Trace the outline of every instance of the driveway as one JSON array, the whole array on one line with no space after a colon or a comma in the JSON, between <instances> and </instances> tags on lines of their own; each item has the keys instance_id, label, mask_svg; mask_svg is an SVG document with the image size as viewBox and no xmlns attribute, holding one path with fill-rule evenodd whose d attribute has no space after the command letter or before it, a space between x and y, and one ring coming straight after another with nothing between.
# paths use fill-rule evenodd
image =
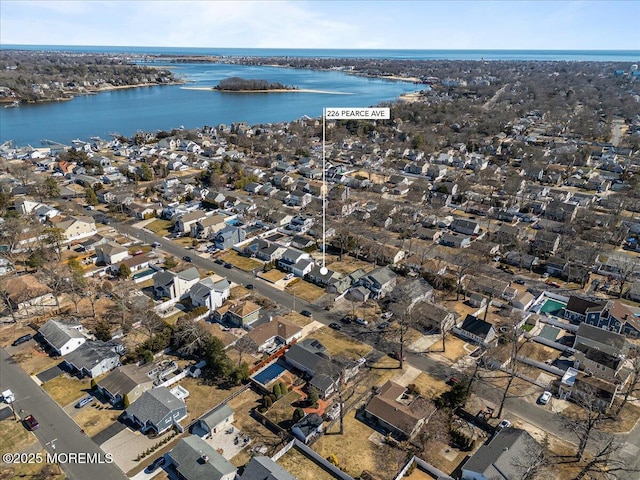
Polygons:
<instances>
[{"instance_id":1,"label":"driveway","mask_svg":"<svg viewBox=\"0 0 640 480\"><path fill-rule=\"evenodd\" d=\"M61 363L44 371L36 375L39 380L43 383L45 383L67 372L64 367L65 363L63 362L59 362Z\"/></svg>"},{"instance_id":2,"label":"driveway","mask_svg":"<svg viewBox=\"0 0 640 480\"><path fill-rule=\"evenodd\" d=\"M90 438L98 445L101 445L122 431L128 427L125 424L119 421L116 421L111 425Z\"/></svg>"},{"instance_id":3,"label":"driveway","mask_svg":"<svg viewBox=\"0 0 640 480\"><path fill-rule=\"evenodd\" d=\"M153 447L171 433L168 433L158 438L151 439L137 431L134 431L129 428L125 428L100 445L104 451L112 454L114 462L117 465L126 473L139 465L136 460L138 455ZM153 453L150 457L145 457L145 460L154 457ZM178 437L174 437L174 440Z\"/></svg>"}]
</instances>

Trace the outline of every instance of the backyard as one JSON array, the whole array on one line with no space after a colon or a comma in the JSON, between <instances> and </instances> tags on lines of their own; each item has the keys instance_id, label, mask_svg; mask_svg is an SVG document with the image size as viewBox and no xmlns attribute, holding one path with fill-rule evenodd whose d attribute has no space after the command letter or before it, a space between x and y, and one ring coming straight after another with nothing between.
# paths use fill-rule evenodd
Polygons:
<instances>
[{"instance_id":1,"label":"backyard","mask_svg":"<svg viewBox=\"0 0 640 480\"><path fill-rule=\"evenodd\" d=\"M347 336L326 327L322 327L311 334L310 336L320 341L327 349L331 355L343 355L355 360L363 357L372 350L371 346L357 341Z\"/></svg>"},{"instance_id":2,"label":"backyard","mask_svg":"<svg viewBox=\"0 0 640 480\"><path fill-rule=\"evenodd\" d=\"M297 449L293 447L276 462L280 465L298 480L333 480L336 478L303 454Z\"/></svg>"},{"instance_id":3,"label":"backyard","mask_svg":"<svg viewBox=\"0 0 640 480\"><path fill-rule=\"evenodd\" d=\"M294 390L277 400L264 415L283 429L287 429L293 424L292 419L295 408L293 404L302 398L300 394Z\"/></svg>"}]
</instances>

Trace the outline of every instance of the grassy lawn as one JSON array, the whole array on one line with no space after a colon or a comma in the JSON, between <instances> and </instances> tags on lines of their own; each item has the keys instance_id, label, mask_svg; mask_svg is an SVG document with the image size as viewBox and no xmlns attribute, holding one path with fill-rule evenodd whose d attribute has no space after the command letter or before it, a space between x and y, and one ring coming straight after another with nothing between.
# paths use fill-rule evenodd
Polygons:
<instances>
[{"instance_id":1,"label":"grassy lawn","mask_svg":"<svg viewBox=\"0 0 640 480\"><path fill-rule=\"evenodd\" d=\"M168 230L171 226L173 222L161 219L157 219L147 224L145 228L162 237L168 235L169 231Z\"/></svg>"},{"instance_id":2,"label":"grassy lawn","mask_svg":"<svg viewBox=\"0 0 640 480\"><path fill-rule=\"evenodd\" d=\"M60 363L61 359L59 357L54 358L43 352L36 350L33 345L28 345L25 349L12 355L13 360L20 364L21 368L29 375L34 375L43 371Z\"/></svg>"},{"instance_id":3,"label":"grassy lawn","mask_svg":"<svg viewBox=\"0 0 640 480\"><path fill-rule=\"evenodd\" d=\"M225 252L218 257L224 261L232 264L238 268L244 271L251 271L255 269L262 269L263 263L257 260L239 255L236 251L232 250Z\"/></svg>"},{"instance_id":4,"label":"grassy lawn","mask_svg":"<svg viewBox=\"0 0 640 480\"><path fill-rule=\"evenodd\" d=\"M122 414L122 410L117 409L113 409L109 406L103 405L98 402L94 402L93 404L85 406L78 414L73 417L74 421L84 430L88 436L92 436L98 433L116 421L118 417ZM102 405L102 409L97 407Z\"/></svg>"},{"instance_id":5,"label":"grassy lawn","mask_svg":"<svg viewBox=\"0 0 640 480\"><path fill-rule=\"evenodd\" d=\"M74 401L79 399L89 393L91 389L91 384L89 379L77 380L79 379L69 377L65 374L51 380L42 385L43 389L60 405L64 407Z\"/></svg>"},{"instance_id":6,"label":"grassy lawn","mask_svg":"<svg viewBox=\"0 0 640 480\"><path fill-rule=\"evenodd\" d=\"M398 463L391 458L396 451L387 445L381 446L368 439L375 433L372 428L356 419L353 411L344 417L344 433L340 436L338 423L334 424L313 446L314 450L325 459L333 453L337 458L341 469L355 478L361 475L363 470L377 472L380 478L393 478L399 467Z\"/></svg>"},{"instance_id":7,"label":"grassy lawn","mask_svg":"<svg viewBox=\"0 0 640 480\"><path fill-rule=\"evenodd\" d=\"M310 336L320 341L327 349L332 356L339 355L343 355L353 359L358 359L364 356L372 350L372 347L366 344L357 341L339 332L337 332L327 327L322 327L311 334Z\"/></svg>"},{"instance_id":8,"label":"grassy lawn","mask_svg":"<svg viewBox=\"0 0 640 480\"><path fill-rule=\"evenodd\" d=\"M282 397L274 403L270 409L266 412L266 416L275 423L279 425L283 428L289 428L295 408L291 405L300 399L301 395L297 391L292 391Z\"/></svg>"},{"instance_id":9,"label":"grassy lawn","mask_svg":"<svg viewBox=\"0 0 640 480\"><path fill-rule=\"evenodd\" d=\"M361 269L368 272L374 269L374 265L368 262L365 262L346 255L343 255L342 261L338 261L337 256L335 261L331 263L327 262L327 266L330 270L345 274L350 274L359 269Z\"/></svg>"},{"instance_id":10,"label":"grassy lawn","mask_svg":"<svg viewBox=\"0 0 640 480\"><path fill-rule=\"evenodd\" d=\"M12 416L1 421L0 422L0 428L2 432L0 436L0 452L6 452L17 453L22 451L29 446L34 444L37 440L34 434L33 434L27 430L20 420L14 420Z\"/></svg>"},{"instance_id":11,"label":"grassy lawn","mask_svg":"<svg viewBox=\"0 0 640 480\"><path fill-rule=\"evenodd\" d=\"M190 396L186 398L188 416L185 423L191 422L215 406L241 387L235 387L227 390L204 384L199 378L187 377L177 383L188 391Z\"/></svg>"},{"instance_id":12,"label":"grassy lawn","mask_svg":"<svg viewBox=\"0 0 640 480\"><path fill-rule=\"evenodd\" d=\"M288 452L279 459L277 463L280 465L292 475L299 480L334 480L334 476L327 472L295 448L291 448Z\"/></svg>"},{"instance_id":13,"label":"grassy lawn","mask_svg":"<svg viewBox=\"0 0 640 480\"><path fill-rule=\"evenodd\" d=\"M282 317L292 322L301 327L304 327L314 321L312 319L302 315L298 312L290 312L285 315L282 315Z\"/></svg>"},{"instance_id":14,"label":"grassy lawn","mask_svg":"<svg viewBox=\"0 0 640 480\"><path fill-rule=\"evenodd\" d=\"M234 426L240 430L241 432L250 436L252 442L250 447L257 447L265 445L268 449L267 455L273 455L275 447L280 445L282 441L281 439L256 420L250 416L250 410L255 407L261 404L261 396L249 389L230 401L229 406L234 410ZM237 466L241 466L247 463L251 457L251 448L245 449L230 461Z\"/></svg>"},{"instance_id":15,"label":"grassy lawn","mask_svg":"<svg viewBox=\"0 0 640 480\"><path fill-rule=\"evenodd\" d=\"M323 296L325 292L323 288L303 280L297 281L299 282L292 281L285 287L285 291L290 294L294 294L294 291L296 297L303 299L308 302L313 302L317 300Z\"/></svg>"},{"instance_id":16,"label":"grassy lawn","mask_svg":"<svg viewBox=\"0 0 640 480\"><path fill-rule=\"evenodd\" d=\"M278 281L283 279L286 275L285 273L278 270L274 268L266 272L263 272L259 274L260 277L270 282L274 283Z\"/></svg>"},{"instance_id":17,"label":"grassy lawn","mask_svg":"<svg viewBox=\"0 0 640 480\"><path fill-rule=\"evenodd\" d=\"M449 388L444 381L435 378L431 376L427 373L423 372L412 382L419 388L420 395L426 398L432 399L438 396Z\"/></svg>"}]
</instances>

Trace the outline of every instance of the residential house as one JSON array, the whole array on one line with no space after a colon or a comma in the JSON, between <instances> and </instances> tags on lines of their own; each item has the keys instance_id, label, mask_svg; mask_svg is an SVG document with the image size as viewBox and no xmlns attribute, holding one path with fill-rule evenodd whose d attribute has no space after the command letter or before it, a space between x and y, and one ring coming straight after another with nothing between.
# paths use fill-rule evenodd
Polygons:
<instances>
[{"instance_id":1,"label":"residential house","mask_svg":"<svg viewBox=\"0 0 640 480\"><path fill-rule=\"evenodd\" d=\"M309 281L320 286L325 287L334 282L344 277L344 275L338 272L328 269L325 275L321 271L322 267L319 265L314 265L310 272L304 277Z\"/></svg>"},{"instance_id":2,"label":"residential house","mask_svg":"<svg viewBox=\"0 0 640 480\"><path fill-rule=\"evenodd\" d=\"M478 223L470 220L462 219L459 218L454 220L450 226L451 230L457 233L470 236L471 235L476 235L480 233L480 227Z\"/></svg>"},{"instance_id":3,"label":"residential house","mask_svg":"<svg viewBox=\"0 0 640 480\"><path fill-rule=\"evenodd\" d=\"M86 376L94 378L112 370L120 365L120 357L124 352L124 348L119 342L115 341L104 342L96 340L84 343L74 350L65 356L64 362L74 371L78 372L80 377Z\"/></svg>"},{"instance_id":4,"label":"residential house","mask_svg":"<svg viewBox=\"0 0 640 480\"><path fill-rule=\"evenodd\" d=\"M180 439L176 445L168 454L169 462L175 472L180 480L234 480L236 473L236 467L230 463L215 449L200 437L196 435L190 435Z\"/></svg>"},{"instance_id":5,"label":"residential house","mask_svg":"<svg viewBox=\"0 0 640 480\"><path fill-rule=\"evenodd\" d=\"M604 300L597 302L572 295L570 295L567 303L564 309L564 317L569 320L575 323L584 322L586 319L587 309L595 307L603 307L605 303Z\"/></svg>"},{"instance_id":6,"label":"residential house","mask_svg":"<svg viewBox=\"0 0 640 480\"><path fill-rule=\"evenodd\" d=\"M213 240L216 248L222 250L224 250L232 247L236 244L242 242L246 237L246 233L244 228L236 226L229 225L218 231Z\"/></svg>"},{"instance_id":7,"label":"residential house","mask_svg":"<svg viewBox=\"0 0 640 480\"><path fill-rule=\"evenodd\" d=\"M632 338L636 338L640 336L640 322L639 318L640 313L640 309L624 304L618 300L610 300L602 305L590 307L586 310L586 316L585 323L609 330L610 331L628 336Z\"/></svg>"},{"instance_id":8,"label":"residential house","mask_svg":"<svg viewBox=\"0 0 640 480\"><path fill-rule=\"evenodd\" d=\"M456 248L468 248L471 244L471 237L466 236L455 235L443 233L439 240L439 244L445 246Z\"/></svg>"},{"instance_id":9,"label":"residential house","mask_svg":"<svg viewBox=\"0 0 640 480\"><path fill-rule=\"evenodd\" d=\"M227 403L223 403L196 420L192 428L191 433L199 436L203 438L212 438L214 434L219 433L231 427L234 420L234 411Z\"/></svg>"},{"instance_id":10,"label":"residential house","mask_svg":"<svg viewBox=\"0 0 640 480\"><path fill-rule=\"evenodd\" d=\"M247 300L248 301L229 301L214 311L214 320L223 323L230 323L238 327L245 327L250 325L256 321L259 317L261 307L252 302Z\"/></svg>"},{"instance_id":11,"label":"residential house","mask_svg":"<svg viewBox=\"0 0 640 480\"><path fill-rule=\"evenodd\" d=\"M581 322L576 333L573 347L575 351L574 356L574 368L581 370L612 383L620 382L624 383L627 378L619 378L629 351L629 344L623 335Z\"/></svg>"},{"instance_id":12,"label":"residential house","mask_svg":"<svg viewBox=\"0 0 640 480\"><path fill-rule=\"evenodd\" d=\"M306 444L313 438L321 433L324 420L316 413L311 413L304 417L292 426L291 433L299 440Z\"/></svg>"},{"instance_id":13,"label":"residential house","mask_svg":"<svg viewBox=\"0 0 640 480\"><path fill-rule=\"evenodd\" d=\"M531 242L530 245L532 253L538 255L551 256L556 254L560 244L560 236L559 234L543 230L537 230L535 237Z\"/></svg>"},{"instance_id":14,"label":"residential house","mask_svg":"<svg viewBox=\"0 0 640 480\"><path fill-rule=\"evenodd\" d=\"M401 385L390 380L381 386L365 407L364 412L365 417L376 422L383 428L391 432L397 439L413 439L431 415L435 412L436 408L431 402Z\"/></svg>"},{"instance_id":15,"label":"residential house","mask_svg":"<svg viewBox=\"0 0 640 480\"><path fill-rule=\"evenodd\" d=\"M278 261L278 267L286 272L290 272L299 277L303 277L311 271L315 263L308 253L292 248L288 248L283 252L281 257Z\"/></svg>"},{"instance_id":16,"label":"residential house","mask_svg":"<svg viewBox=\"0 0 640 480\"><path fill-rule=\"evenodd\" d=\"M525 291L517 295L511 302L511 304L514 308L525 311L529 309L533 304L536 298L529 291Z\"/></svg>"},{"instance_id":17,"label":"residential house","mask_svg":"<svg viewBox=\"0 0 640 480\"><path fill-rule=\"evenodd\" d=\"M96 247L96 263L107 265L115 264L129 257L130 256L127 248L113 241L109 241Z\"/></svg>"},{"instance_id":18,"label":"residential house","mask_svg":"<svg viewBox=\"0 0 640 480\"><path fill-rule=\"evenodd\" d=\"M425 332L431 333L436 332L440 333L447 332L452 329L455 325L456 314L450 311L443 306L437 304L430 302L424 301L420 302L417 306L416 312L418 312L416 319L416 327Z\"/></svg>"},{"instance_id":19,"label":"residential house","mask_svg":"<svg viewBox=\"0 0 640 480\"><path fill-rule=\"evenodd\" d=\"M311 338L307 338L295 344L286 352L284 356L287 363L297 369L310 378L309 384L316 389L322 398L326 398L336 391L338 383L340 380L340 368L333 362L324 345L316 339Z\"/></svg>"},{"instance_id":20,"label":"residential house","mask_svg":"<svg viewBox=\"0 0 640 480\"><path fill-rule=\"evenodd\" d=\"M296 480L296 478L289 473L273 460L269 457L265 456L254 456L244 468L243 473L238 478L238 480Z\"/></svg>"},{"instance_id":21,"label":"residential house","mask_svg":"<svg viewBox=\"0 0 640 480\"><path fill-rule=\"evenodd\" d=\"M420 302L431 301L435 300L433 287L427 281L420 277L398 284L397 284L388 295L389 305L388 309L398 315L411 312L416 304Z\"/></svg>"},{"instance_id":22,"label":"residential house","mask_svg":"<svg viewBox=\"0 0 640 480\"><path fill-rule=\"evenodd\" d=\"M189 296L194 307L204 306L207 307L210 312L222 306L225 301L229 298L230 292L230 285L227 279L223 279L215 281L210 276L193 285L189 291Z\"/></svg>"},{"instance_id":23,"label":"residential house","mask_svg":"<svg viewBox=\"0 0 640 480\"><path fill-rule=\"evenodd\" d=\"M456 333L477 343L484 346L488 346L496 342L496 330L492 324L469 314L468 313L463 322L459 326Z\"/></svg>"},{"instance_id":24,"label":"residential house","mask_svg":"<svg viewBox=\"0 0 640 480\"><path fill-rule=\"evenodd\" d=\"M179 423L187 416L187 411L185 402L175 396L165 387L157 387L143 393L137 401L127 407L124 413L124 418L131 421L145 434L151 431L159 435L175 425L178 429L182 428Z\"/></svg>"},{"instance_id":25,"label":"residential house","mask_svg":"<svg viewBox=\"0 0 640 480\"><path fill-rule=\"evenodd\" d=\"M190 229L190 236L194 238L208 238L206 239L214 238L218 232L219 232L227 226L224 220L229 220L231 219L227 216L215 214L196 221L197 222L191 224Z\"/></svg>"},{"instance_id":26,"label":"residential house","mask_svg":"<svg viewBox=\"0 0 640 480\"><path fill-rule=\"evenodd\" d=\"M79 348L83 344L88 340L82 333L83 326L78 323L67 323L53 319L46 322L38 331L39 335L45 343L49 345L57 355L63 356L68 354Z\"/></svg>"},{"instance_id":27,"label":"residential house","mask_svg":"<svg viewBox=\"0 0 640 480\"><path fill-rule=\"evenodd\" d=\"M542 453L542 448L537 442L527 431L510 427L501 430L491 438L489 442L481 446L462 466L461 480L478 480L509 479L515 480L525 478L532 468L537 464Z\"/></svg>"},{"instance_id":28,"label":"residential house","mask_svg":"<svg viewBox=\"0 0 640 480\"><path fill-rule=\"evenodd\" d=\"M151 363L140 366L134 364L130 364L118 367L102 379L97 380L96 385L97 390L109 400L114 406L121 405L127 407L141 397L144 392L153 388L153 379L150 373L157 366Z\"/></svg>"},{"instance_id":29,"label":"residential house","mask_svg":"<svg viewBox=\"0 0 640 480\"><path fill-rule=\"evenodd\" d=\"M53 227L60 229L66 243L89 237L97 233L95 222L93 218L85 216L70 216L65 218L59 217L55 217L49 220Z\"/></svg>"},{"instance_id":30,"label":"residential house","mask_svg":"<svg viewBox=\"0 0 640 480\"><path fill-rule=\"evenodd\" d=\"M3 292L3 295L9 303L8 307L16 311L28 311L29 307L34 307L55 306L56 302L51 289L31 274L17 276L5 277L0 283L0 288Z\"/></svg>"},{"instance_id":31,"label":"residential house","mask_svg":"<svg viewBox=\"0 0 640 480\"><path fill-rule=\"evenodd\" d=\"M385 266L386 267L380 267L373 270L359 279L358 284L369 290L372 298L379 299L384 297L395 287L397 279L396 275L389 267Z\"/></svg>"},{"instance_id":32,"label":"residential house","mask_svg":"<svg viewBox=\"0 0 640 480\"><path fill-rule=\"evenodd\" d=\"M195 211L188 212L178 216L175 222L174 231L182 234L186 234L191 232L191 226L197 224L195 223L204 220L207 216L206 211L202 210L193 210Z\"/></svg>"},{"instance_id":33,"label":"residential house","mask_svg":"<svg viewBox=\"0 0 640 480\"><path fill-rule=\"evenodd\" d=\"M256 327L246 334L246 338L250 340L256 347L257 352L271 352L296 341L301 338L303 329L294 323L282 317L278 316Z\"/></svg>"},{"instance_id":34,"label":"residential house","mask_svg":"<svg viewBox=\"0 0 640 480\"><path fill-rule=\"evenodd\" d=\"M154 293L157 298L166 298L172 300L178 300L186 297L191 287L197 283L200 279L198 271L195 267L190 267L177 273L167 270L158 272L153 276L154 286Z\"/></svg>"}]
</instances>

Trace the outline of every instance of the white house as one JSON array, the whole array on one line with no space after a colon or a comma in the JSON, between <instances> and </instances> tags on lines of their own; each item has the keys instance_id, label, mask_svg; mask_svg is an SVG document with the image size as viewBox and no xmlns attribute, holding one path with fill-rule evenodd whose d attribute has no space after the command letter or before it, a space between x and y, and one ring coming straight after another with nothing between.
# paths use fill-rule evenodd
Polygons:
<instances>
[{"instance_id":1,"label":"white house","mask_svg":"<svg viewBox=\"0 0 640 480\"><path fill-rule=\"evenodd\" d=\"M115 264L129 257L128 249L112 241L106 243L95 248L97 257L96 262L108 265Z\"/></svg>"},{"instance_id":2,"label":"white house","mask_svg":"<svg viewBox=\"0 0 640 480\"><path fill-rule=\"evenodd\" d=\"M51 346L58 355L63 356L74 351L87 341L86 337L82 333L83 325L66 323L56 320L49 320L37 331L46 343Z\"/></svg>"},{"instance_id":3,"label":"white house","mask_svg":"<svg viewBox=\"0 0 640 480\"><path fill-rule=\"evenodd\" d=\"M192 286L199 282L199 273L195 267L191 267L187 269L177 273L167 270L156 273L153 278L154 282L154 292L157 298L167 298L173 300L185 298Z\"/></svg>"},{"instance_id":4,"label":"white house","mask_svg":"<svg viewBox=\"0 0 640 480\"><path fill-rule=\"evenodd\" d=\"M222 279L218 281L214 281L211 277L201 280L191 287L189 294L193 307L206 306L210 312L222 306L223 303L229 298L230 292L230 285L227 279Z\"/></svg>"}]
</instances>

